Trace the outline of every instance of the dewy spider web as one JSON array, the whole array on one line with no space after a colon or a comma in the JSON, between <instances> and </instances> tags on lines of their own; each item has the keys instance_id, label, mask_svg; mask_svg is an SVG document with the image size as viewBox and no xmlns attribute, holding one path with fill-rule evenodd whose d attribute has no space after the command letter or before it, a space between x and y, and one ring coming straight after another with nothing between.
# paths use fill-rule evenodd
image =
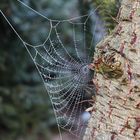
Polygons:
<instances>
[{"instance_id":1,"label":"dewy spider web","mask_svg":"<svg viewBox=\"0 0 140 140\"><path fill-rule=\"evenodd\" d=\"M25 41L24 37L21 37L20 33L16 30L10 21L1 10L1 13L23 43L34 62L42 78L50 98L53 106L56 117L57 122L59 127L69 131L76 136L80 136L84 131L85 126L87 122L81 118L82 114L85 110L90 105L89 102L85 102L95 95L95 90L94 85L91 81L93 77L93 73L90 71L89 66L92 58L89 57L89 53L91 50L93 44L93 40L91 40L91 46L87 46L86 36L90 35L86 25L89 21L90 17L94 15L94 10L87 15L81 16L74 18L66 20L53 20L48 18L42 14L36 11L22 2L18 1L20 5L25 12L32 14L34 13L39 19L44 20L44 18L46 23L50 29L46 29L46 37L42 43L36 45L31 42ZM65 28L69 27L71 29L67 35L65 32ZM65 36L69 37L65 40Z\"/></svg>"}]
</instances>

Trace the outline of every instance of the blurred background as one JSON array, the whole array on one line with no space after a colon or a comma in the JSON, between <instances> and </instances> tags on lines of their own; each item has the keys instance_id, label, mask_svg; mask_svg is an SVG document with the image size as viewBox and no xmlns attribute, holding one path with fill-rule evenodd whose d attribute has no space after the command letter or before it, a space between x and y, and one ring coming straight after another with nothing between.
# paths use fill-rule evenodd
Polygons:
<instances>
[{"instance_id":1,"label":"blurred background","mask_svg":"<svg viewBox=\"0 0 140 140\"><path fill-rule=\"evenodd\" d=\"M25 48L22 43L10 27L2 15L0 13L0 140L59 140L57 126L54 114L49 97L41 79L36 69L34 64ZM92 10L100 6L93 16L91 18L92 22L88 25L92 32L93 36L93 49L98 42L109 32L111 32L114 27L116 23L115 19L119 6L119 1L113 0L39 0L41 1L33 0L23 0L21 1L30 6L45 16L49 17L51 19L66 19L87 14ZM36 23L35 28L29 20L30 19L32 21L37 18L33 13L27 12L20 7L16 0L0 0L0 8L14 25L19 34L23 36L24 38L30 42L40 43L45 36L45 30L48 25L45 21L42 21L39 17ZM65 132L63 134L66 140L70 140L74 138ZM68 32L70 28L66 27L65 31ZM40 39L40 33L43 36ZM24 18L25 14L28 15ZM89 40L92 38L88 38Z\"/></svg>"}]
</instances>

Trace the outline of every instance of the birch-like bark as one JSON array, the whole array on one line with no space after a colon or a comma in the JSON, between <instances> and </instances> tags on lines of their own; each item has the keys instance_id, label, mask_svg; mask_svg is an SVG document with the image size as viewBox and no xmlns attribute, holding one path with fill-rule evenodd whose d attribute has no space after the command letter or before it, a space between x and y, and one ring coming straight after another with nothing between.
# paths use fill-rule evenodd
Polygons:
<instances>
[{"instance_id":1,"label":"birch-like bark","mask_svg":"<svg viewBox=\"0 0 140 140\"><path fill-rule=\"evenodd\" d=\"M83 139L86 140L140 140L140 0L122 0L121 6L120 10L118 14L118 24L114 30L112 34L107 37L97 45L96 52L94 58L94 62L93 66L96 72L95 77L93 80L96 86L97 92L95 105L94 103L93 108L91 115L91 119L90 120Z\"/></svg>"}]
</instances>

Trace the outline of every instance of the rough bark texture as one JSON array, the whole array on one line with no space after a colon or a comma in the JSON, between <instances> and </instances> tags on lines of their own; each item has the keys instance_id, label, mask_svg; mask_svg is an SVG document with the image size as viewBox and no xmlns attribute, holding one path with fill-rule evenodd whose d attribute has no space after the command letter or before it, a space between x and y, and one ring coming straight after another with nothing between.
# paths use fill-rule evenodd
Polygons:
<instances>
[{"instance_id":1,"label":"rough bark texture","mask_svg":"<svg viewBox=\"0 0 140 140\"><path fill-rule=\"evenodd\" d=\"M111 35L107 37L101 42L98 45L96 49L96 54L95 54L93 67L95 68L96 72L94 80L93 80L96 85L97 91L96 102L93 106L92 115L85 133L84 140L140 140L140 0L122 0L121 8L118 14L118 19L119 23Z\"/></svg>"}]
</instances>

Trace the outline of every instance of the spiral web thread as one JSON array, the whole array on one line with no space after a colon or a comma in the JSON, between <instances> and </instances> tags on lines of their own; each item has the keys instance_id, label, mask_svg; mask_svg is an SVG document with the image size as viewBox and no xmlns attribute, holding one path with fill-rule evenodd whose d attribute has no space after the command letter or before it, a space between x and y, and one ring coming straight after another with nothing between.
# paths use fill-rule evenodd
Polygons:
<instances>
[{"instance_id":1,"label":"spiral web thread","mask_svg":"<svg viewBox=\"0 0 140 140\"><path fill-rule=\"evenodd\" d=\"M67 130L76 136L80 136L84 131L85 126L87 121L83 120L81 116L85 109L90 106L88 102L85 101L89 100L95 93L94 84L91 82L93 74L90 70L89 67L92 58L89 57L88 54L93 45L93 38L90 42L91 46L87 46L86 40L86 36L90 34L87 28L87 24L90 18L94 14L95 10L90 12L89 14L66 20L56 20L50 19L42 14L36 11L21 1L16 1L25 8L25 11L28 10L37 15L40 19L46 20L47 24L51 29L47 29L46 38L41 44L34 44L30 42L25 41L14 27L9 21L8 17L5 16L4 12L1 11L1 13L14 31L22 42L26 48L38 70L38 71L41 76L48 93L53 106L53 107L58 125L58 127ZM71 31L67 34L64 33L65 27L70 27ZM68 38L67 42L64 40L65 36L73 36L70 38Z\"/></svg>"}]
</instances>

